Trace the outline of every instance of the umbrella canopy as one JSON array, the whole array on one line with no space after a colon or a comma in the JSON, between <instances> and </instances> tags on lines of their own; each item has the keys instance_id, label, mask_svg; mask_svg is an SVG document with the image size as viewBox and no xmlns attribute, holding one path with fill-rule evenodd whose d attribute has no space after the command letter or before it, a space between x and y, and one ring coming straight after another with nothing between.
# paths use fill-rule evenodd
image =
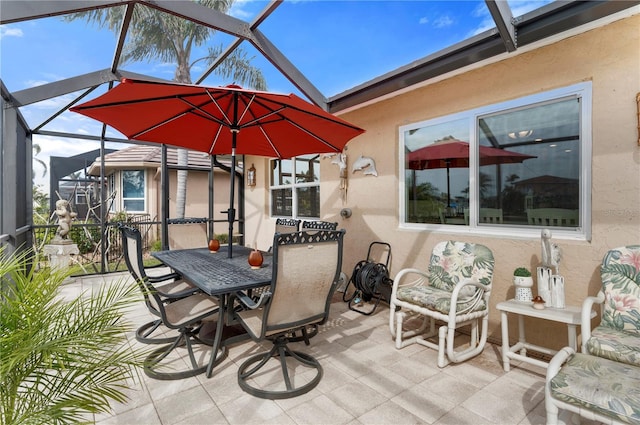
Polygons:
<instances>
[{"instance_id":1,"label":"umbrella canopy","mask_svg":"<svg viewBox=\"0 0 640 425\"><path fill-rule=\"evenodd\" d=\"M452 138L448 138L415 150L407 154L408 169L419 170L445 168L447 169L447 184L448 206L450 206L450 183L449 172L450 168L469 168L469 143ZM480 166L499 164L520 163L527 159L536 158L536 156L528 155L502 149L485 146L479 146L479 150Z\"/></svg>"},{"instance_id":2,"label":"umbrella canopy","mask_svg":"<svg viewBox=\"0 0 640 425\"><path fill-rule=\"evenodd\" d=\"M123 79L120 84L101 96L69 109L107 124L116 129L130 139L161 143L206 152L212 155L221 154L232 154L232 174L235 170L236 154L246 154L277 158L288 158L305 154L341 152L348 141L365 131L333 115L293 94L288 95L243 89L235 85L223 87L208 87L175 83ZM233 224L235 220L234 197L235 178L231 178L230 207L228 211L229 231L229 244L232 243Z\"/></svg>"}]
</instances>

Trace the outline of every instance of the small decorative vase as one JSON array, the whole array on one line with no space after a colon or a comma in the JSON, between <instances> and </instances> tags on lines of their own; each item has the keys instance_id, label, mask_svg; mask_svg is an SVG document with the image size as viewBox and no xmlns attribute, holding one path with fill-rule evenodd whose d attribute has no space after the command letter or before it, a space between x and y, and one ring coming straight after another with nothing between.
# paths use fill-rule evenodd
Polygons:
<instances>
[{"instance_id":1,"label":"small decorative vase","mask_svg":"<svg viewBox=\"0 0 640 425\"><path fill-rule=\"evenodd\" d=\"M219 250L220 244L218 240L216 239L211 239L210 241L209 239L208 246L209 250L211 253L215 253Z\"/></svg>"},{"instance_id":2,"label":"small decorative vase","mask_svg":"<svg viewBox=\"0 0 640 425\"><path fill-rule=\"evenodd\" d=\"M523 302L531 302L533 298L532 292L533 280L532 276L523 277L525 276L514 276L513 279L516 289L515 300Z\"/></svg>"},{"instance_id":3,"label":"small decorative vase","mask_svg":"<svg viewBox=\"0 0 640 425\"><path fill-rule=\"evenodd\" d=\"M259 250L255 249L250 252L248 259L248 262L252 269L259 269L261 266L263 262L263 256L262 254Z\"/></svg>"}]
</instances>

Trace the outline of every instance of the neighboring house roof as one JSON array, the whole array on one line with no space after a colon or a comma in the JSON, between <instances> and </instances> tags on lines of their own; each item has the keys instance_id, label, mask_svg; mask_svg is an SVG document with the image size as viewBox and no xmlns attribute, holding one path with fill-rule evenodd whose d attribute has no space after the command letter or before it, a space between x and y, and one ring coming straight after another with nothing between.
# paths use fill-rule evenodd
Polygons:
<instances>
[{"instance_id":1,"label":"neighboring house roof","mask_svg":"<svg viewBox=\"0 0 640 425\"><path fill-rule=\"evenodd\" d=\"M118 169L137 168L156 168L161 166L161 147L150 145L134 145L105 155L105 165L108 174L112 170ZM209 170L211 165L210 160L210 155L202 152L187 150L188 158L188 166L202 169L203 170ZM178 162L177 148L167 148L167 162L168 166L176 166ZM97 157L87 172L91 175L100 175L100 161ZM227 165L229 161L219 161Z\"/></svg>"}]
</instances>

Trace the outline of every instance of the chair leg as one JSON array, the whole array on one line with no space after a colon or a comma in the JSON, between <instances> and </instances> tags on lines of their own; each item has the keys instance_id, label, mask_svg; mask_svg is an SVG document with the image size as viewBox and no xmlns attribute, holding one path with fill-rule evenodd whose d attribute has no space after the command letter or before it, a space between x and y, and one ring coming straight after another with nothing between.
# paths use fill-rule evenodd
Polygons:
<instances>
[{"instance_id":1,"label":"chair leg","mask_svg":"<svg viewBox=\"0 0 640 425\"><path fill-rule=\"evenodd\" d=\"M145 374L152 378L160 380L174 380L188 378L205 372L208 366L208 362L204 362L203 365L199 365L194 352L195 345L207 345L197 337L200 326L192 328L181 329L179 336L172 341L172 344L168 344L153 351L147 356L144 368ZM191 369L174 371L168 372L162 371L163 365L168 371L170 367L162 364L162 361L177 348L184 345L191 364ZM223 355L219 356L222 359L227 350L223 350Z\"/></svg>"},{"instance_id":2,"label":"chair leg","mask_svg":"<svg viewBox=\"0 0 640 425\"><path fill-rule=\"evenodd\" d=\"M139 327L136 332L136 340L142 343L149 344L170 344L175 340L176 336L157 338L151 336L162 324L162 319L156 319L158 320L153 320Z\"/></svg>"},{"instance_id":3,"label":"chair leg","mask_svg":"<svg viewBox=\"0 0 640 425\"><path fill-rule=\"evenodd\" d=\"M450 362L445 353L445 345L449 344L453 345L453 340L455 332L455 329L450 329L446 326L441 326L439 329L438 359L437 363L439 368L443 368Z\"/></svg>"},{"instance_id":4,"label":"chair leg","mask_svg":"<svg viewBox=\"0 0 640 425\"><path fill-rule=\"evenodd\" d=\"M395 333L395 344L397 349L400 349L409 345L416 343L428 346L426 339L436 335L435 326L435 321L425 316L422 317L422 322L418 328L405 331L403 329L403 322L407 315L404 311L399 311L394 315L396 316Z\"/></svg>"},{"instance_id":5,"label":"chair leg","mask_svg":"<svg viewBox=\"0 0 640 425\"><path fill-rule=\"evenodd\" d=\"M319 325L315 324L308 327L304 327L300 330L302 335L296 337L296 332L294 330L288 338L288 342L297 342L304 341L306 346L310 346L310 338L318 334L318 326Z\"/></svg>"},{"instance_id":6,"label":"chair leg","mask_svg":"<svg viewBox=\"0 0 640 425\"><path fill-rule=\"evenodd\" d=\"M464 323L458 323L458 327L469 324L471 327L471 337L469 347L463 350L455 351L454 346L454 341L456 328L449 327L446 338L446 355L447 363L451 362L458 363L474 357L482 352L486 344L488 328L488 316L484 316L482 319L482 328L478 339L478 319L473 319L472 321Z\"/></svg>"},{"instance_id":7,"label":"chair leg","mask_svg":"<svg viewBox=\"0 0 640 425\"><path fill-rule=\"evenodd\" d=\"M244 391L259 398L272 399L284 399L298 396L308 392L317 386L321 379L323 374L323 370L319 362L314 358L308 354L292 350L287 345L288 340L284 337L280 336L273 341L273 345L270 351L252 356L240 365L238 372L238 384ZM286 390L271 390L258 388L249 384L249 380L268 363L271 358L278 358ZM316 374L311 380L301 386L296 386L294 380L291 379L287 365L287 357L292 358L307 368L316 369Z\"/></svg>"}]
</instances>

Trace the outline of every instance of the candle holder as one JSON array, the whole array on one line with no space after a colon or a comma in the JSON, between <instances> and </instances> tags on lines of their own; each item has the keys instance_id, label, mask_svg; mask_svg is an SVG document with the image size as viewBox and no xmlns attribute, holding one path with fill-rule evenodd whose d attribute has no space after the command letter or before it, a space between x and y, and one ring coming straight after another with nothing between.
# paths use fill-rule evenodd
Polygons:
<instances>
[{"instance_id":1,"label":"candle holder","mask_svg":"<svg viewBox=\"0 0 640 425\"><path fill-rule=\"evenodd\" d=\"M252 269L259 269L263 263L263 256L262 254L259 250L255 249L250 252L248 259L248 262Z\"/></svg>"},{"instance_id":2,"label":"candle holder","mask_svg":"<svg viewBox=\"0 0 640 425\"><path fill-rule=\"evenodd\" d=\"M217 253L219 249L220 245L219 241L216 239L211 239L210 241L209 239L208 245L209 251L212 253Z\"/></svg>"}]
</instances>

